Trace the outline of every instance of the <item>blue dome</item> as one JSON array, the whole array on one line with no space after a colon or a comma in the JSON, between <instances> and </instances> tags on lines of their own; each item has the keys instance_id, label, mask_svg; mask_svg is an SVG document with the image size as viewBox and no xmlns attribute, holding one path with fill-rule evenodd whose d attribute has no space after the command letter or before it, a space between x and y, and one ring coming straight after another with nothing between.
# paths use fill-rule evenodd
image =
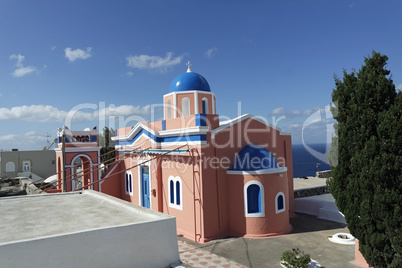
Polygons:
<instances>
[{"instance_id":1,"label":"blue dome","mask_svg":"<svg viewBox=\"0 0 402 268\"><path fill-rule=\"evenodd\" d=\"M186 72L176 77L171 84L169 92L183 91L194 90L206 91L210 92L211 91L209 85L207 81L204 77L197 73L193 72Z\"/></svg>"},{"instance_id":2,"label":"blue dome","mask_svg":"<svg viewBox=\"0 0 402 268\"><path fill-rule=\"evenodd\" d=\"M274 155L263 147L258 145L252 144L248 144L242 149L236 157L232 170L247 171L259 170L264 169L272 169L279 168L278 162Z\"/></svg>"}]
</instances>

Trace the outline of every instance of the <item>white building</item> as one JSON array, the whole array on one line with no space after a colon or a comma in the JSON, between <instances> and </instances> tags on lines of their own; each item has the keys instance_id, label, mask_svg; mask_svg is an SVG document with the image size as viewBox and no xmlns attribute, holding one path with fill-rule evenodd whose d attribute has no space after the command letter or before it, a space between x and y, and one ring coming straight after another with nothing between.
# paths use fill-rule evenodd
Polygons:
<instances>
[{"instance_id":1,"label":"white building","mask_svg":"<svg viewBox=\"0 0 402 268\"><path fill-rule=\"evenodd\" d=\"M4 198L0 199L0 213L2 217L0 224L0 258L2 267L132 267L171 267L180 264L176 231L176 222L174 217L150 210L92 190L86 190L81 192L36 195Z\"/></svg>"},{"instance_id":2,"label":"white building","mask_svg":"<svg viewBox=\"0 0 402 268\"><path fill-rule=\"evenodd\" d=\"M50 150L22 151L15 150L11 151L6 151L0 152L0 177L4 177L11 178L19 176L32 176L32 180L34 181L40 178L45 178L52 175L56 173L56 155L54 150Z\"/></svg>"}]
</instances>

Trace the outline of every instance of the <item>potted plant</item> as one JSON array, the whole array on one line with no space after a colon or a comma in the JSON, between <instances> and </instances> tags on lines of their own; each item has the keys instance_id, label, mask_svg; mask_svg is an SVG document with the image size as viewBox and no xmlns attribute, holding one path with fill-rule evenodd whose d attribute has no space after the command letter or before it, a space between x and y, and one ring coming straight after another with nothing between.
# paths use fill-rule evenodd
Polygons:
<instances>
[{"instance_id":1,"label":"potted plant","mask_svg":"<svg viewBox=\"0 0 402 268\"><path fill-rule=\"evenodd\" d=\"M282 267L291 268L307 268L311 261L310 255L305 253L298 248L290 250L283 252L281 260L281 265Z\"/></svg>"}]
</instances>

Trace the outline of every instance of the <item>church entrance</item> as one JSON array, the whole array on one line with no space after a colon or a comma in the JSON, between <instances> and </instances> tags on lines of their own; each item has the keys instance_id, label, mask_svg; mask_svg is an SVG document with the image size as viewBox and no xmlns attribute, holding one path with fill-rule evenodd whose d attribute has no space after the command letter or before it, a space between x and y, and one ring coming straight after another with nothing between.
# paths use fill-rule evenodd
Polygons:
<instances>
[{"instance_id":1,"label":"church entrance","mask_svg":"<svg viewBox=\"0 0 402 268\"><path fill-rule=\"evenodd\" d=\"M141 192L142 206L148 208L150 208L150 194L149 175L149 167L144 165L145 166L141 166Z\"/></svg>"}]
</instances>

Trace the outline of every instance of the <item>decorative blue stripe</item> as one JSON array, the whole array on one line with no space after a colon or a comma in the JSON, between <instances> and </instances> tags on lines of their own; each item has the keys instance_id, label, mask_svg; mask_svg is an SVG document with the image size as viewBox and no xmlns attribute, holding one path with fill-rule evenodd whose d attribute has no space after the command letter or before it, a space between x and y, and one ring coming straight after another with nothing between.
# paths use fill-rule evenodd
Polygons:
<instances>
[{"instance_id":1,"label":"decorative blue stripe","mask_svg":"<svg viewBox=\"0 0 402 268\"><path fill-rule=\"evenodd\" d=\"M196 122L196 126L206 126L207 124L206 115L204 114L196 114L195 116Z\"/></svg>"},{"instance_id":2,"label":"decorative blue stripe","mask_svg":"<svg viewBox=\"0 0 402 268\"><path fill-rule=\"evenodd\" d=\"M132 140L128 141L116 141L115 145L117 146L126 145L130 145L136 141L143 134L147 136L152 140L158 143L169 142L176 142L197 141L206 141L207 139L206 135L205 134L201 135L185 135L181 136L165 137L166 138L161 137L157 137L151 133L146 130L143 129L135 135Z\"/></svg>"},{"instance_id":3,"label":"decorative blue stripe","mask_svg":"<svg viewBox=\"0 0 402 268\"><path fill-rule=\"evenodd\" d=\"M166 130L166 120L162 120L162 130Z\"/></svg>"},{"instance_id":4,"label":"decorative blue stripe","mask_svg":"<svg viewBox=\"0 0 402 268\"><path fill-rule=\"evenodd\" d=\"M70 142L70 140L68 136L65 137L65 142L68 143L66 142ZM58 137L58 143L62 143L62 137Z\"/></svg>"}]
</instances>

